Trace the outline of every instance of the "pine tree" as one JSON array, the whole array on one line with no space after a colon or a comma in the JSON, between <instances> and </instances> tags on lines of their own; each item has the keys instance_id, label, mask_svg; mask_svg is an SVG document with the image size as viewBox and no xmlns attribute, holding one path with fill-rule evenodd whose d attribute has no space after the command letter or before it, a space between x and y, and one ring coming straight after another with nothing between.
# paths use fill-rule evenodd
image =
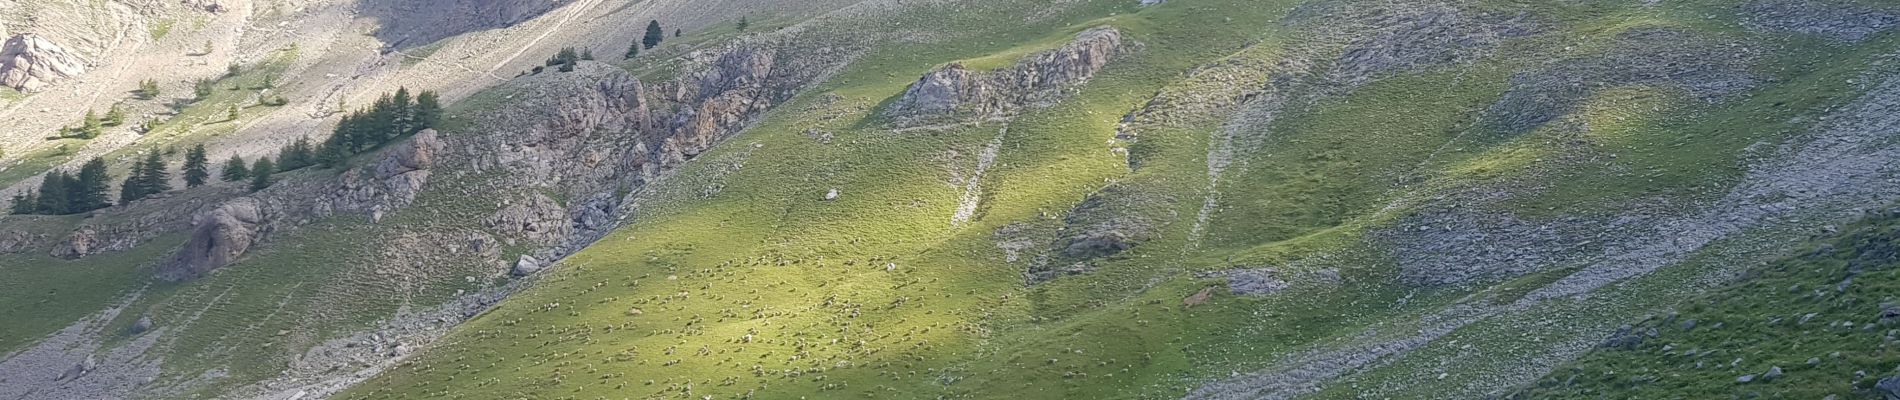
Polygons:
<instances>
[{"instance_id":1,"label":"pine tree","mask_svg":"<svg viewBox=\"0 0 1900 400\"><path fill-rule=\"evenodd\" d=\"M120 204L127 204L143 198L148 194L144 190L144 185L140 182L144 174L144 163L140 162L134 162L128 175L121 183L119 201Z\"/></svg>"},{"instance_id":2,"label":"pine tree","mask_svg":"<svg viewBox=\"0 0 1900 400\"><path fill-rule=\"evenodd\" d=\"M70 204L69 212L86 212L111 206L106 193L109 189L109 177L107 166L104 160L100 158L93 158L83 165L78 174L69 182Z\"/></svg>"},{"instance_id":3,"label":"pine tree","mask_svg":"<svg viewBox=\"0 0 1900 400\"><path fill-rule=\"evenodd\" d=\"M83 139L90 139L95 138L101 135L103 130L102 123L94 111L88 110L85 116L80 129L79 137Z\"/></svg>"},{"instance_id":4,"label":"pine tree","mask_svg":"<svg viewBox=\"0 0 1900 400\"><path fill-rule=\"evenodd\" d=\"M417 130L435 128L440 121L442 114L442 109L437 94L432 91L423 91L416 98L416 104L414 107L414 119L416 124Z\"/></svg>"},{"instance_id":5,"label":"pine tree","mask_svg":"<svg viewBox=\"0 0 1900 400\"><path fill-rule=\"evenodd\" d=\"M146 196L162 193L172 190L170 183L170 178L166 163L163 159L163 154L155 150L147 153L139 172L138 179L141 191Z\"/></svg>"},{"instance_id":6,"label":"pine tree","mask_svg":"<svg viewBox=\"0 0 1900 400\"><path fill-rule=\"evenodd\" d=\"M280 171L289 171L303 168L315 164L315 151L310 142L307 136L299 139L281 150L278 165Z\"/></svg>"},{"instance_id":7,"label":"pine tree","mask_svg":"<svg viewBox=\"0 0 1900 400\"><path fill-rule=\"evenodd\" d=\"M20 215L37 214L37 196L29 190L24 193L15 194L12 198L10 209L10 214Z\"/></svg>"},{"instance_id":8,"label":"pine tree","mask_svg":"<svg viewBox=\"0 0 1900 400\"><path fill-rule=\"evenodd\" d=\"M674 37L682 37L683 35L683 30L677 28L674 32Z\"/></svg>"},{"instance_id":9,"label":"pine tree","mask_svg":"<svg viewBox=\"0 0 1900 400\"><path fill-rule=\"evenodd\" d=\"M238 108L234 105L227 107L227 121L235 121L239 119L239 112Z\"/></svg>"},{"instance_id":10,"label":"pine tree","mask_svg":"<svg viewBox=\"0 0 1900 400\"><path fill-rule=\"evenodd\" d=\"M151 78L140 82L136 95L140 98L146 100L156 99L161 93L157 82Z\"/></svg>"},{"instance_id":11,"label":"pine tree","mask_svg":"<svg viewBox=\"0 0 1900 400\"><path fill-rule=\"evenodd\" d=\"M335 168L342 165L347 156L340 147L332 144L324 144L317 152L315 158L316 164L321 168L328 169Z\"/></svg>"},{"instance_id":12,"label":"pine tree","mask_svg":"<svg viewBox=\"0 0 1900 400\"><path fill-rule=\"evenodd\" d=\"M652 20L648 25L642 41L644 48L649 49L656 47L662 42L665 37L664 31L657 20Z\"/></svg>"},{"instance_id":13,"label":"pine tree","mask_svg":"<svg viewBox=\"0 0 1900 400\"><path fill-rule=\"evenodd\" d=\"M273 183L271 171L275 171L277 168L270 157L262 157L252 166L251 183L250 188L254 191L261 190L270 186Z\"/></svg>"},{"instance_id":14,"label":"pine tree","mask_svg":"<svg viewBox=\"0 0 1900 400\"><path fill-rule=\"evenodd\" d=\"M115 103L115 104L111 106L103 118L102 123L105 126L116 127L124 124L124 113L120 105Z\"/></svg>"},{"instance_id":15,"label":"pine tree","mask_svg":"<svg viewBox=\"0 0 1900 400\"><path fill-rule=\"evenodd\" d=\"M239 155L233 155L224 165L220 175L220 179L225 182L234 182L249 179L250 171L245 161Z\"/></svg>"},{"instance_id":16,"label":"pine tree","mask_svg":"<svg viewBox=\"0 0 1900 400\"><path fill-rule=\"evenodd\" d=\"M591 48L584 48L581 53L579 57L580 60L595 60L595 56L591 52Z\"/></svg>"},{"instance_id":17,"label":"pine tree","mask_svg":"<svg viewBox=\"0 0 1900 400\"><path fill-rule=\"evenodd\" d=\"M210 96L213 92L213 82L206 79L199 79L194 82L194 100L202 100Z\"/></svg>"},{"instance_id":18,"label":"pine tree","mask_svg":"<svg viewBox=\"0 0 1900 400\"><path fill-rule=\"evenodd\" d=\"M629 60L634 58L638 55L641 48L640 44L636 43L631 45L628 49L623 58Z\"/></svg>"},{"instance_id":19,"label":"pine tree","mask_svg":"<svg viewBox=\"0 0 1900 400\"><path fill-rule=\"evenodd\" d=\"M71 204L68 191L69 177L64 171L54 171L46 174L38 188L37 210L38 214L53 215L66 214Z\"/></svg>"},{"instance_id":20,"label":"pine tree","mask_svg":"<svg viewBox=\"0 0 1900 400\"><path fill-rule=\"evenodd\" d=\"M200 186L206 183L209 178L207 152L205 147L201 142L187 152L183 168L183 176L188 188Z\"/></svg>"},{"instance_id":21,"label":"pine tree","mask_svg":"<svg viewBox=\"0 0 1900 400\"><path fill-rule=\"evenodd\" d=\"M394 108L392 114L396 131L391 136L396 136L413 132L413 112L414 105L410 94L405 87L399 87L392 100L392 105Z\"/></svg>"},{"instance_id":22,"label":"pine tree","mask_svg":"<svg viewBox=\"0 0 1900 400\"><path fill-rule=\"evenodd\" d=\"M738 31L742 32L746 31L749 27L749 21L746 16L742 16L740 20L738 21L737 26Z\"/></svg>"}]
</instances>

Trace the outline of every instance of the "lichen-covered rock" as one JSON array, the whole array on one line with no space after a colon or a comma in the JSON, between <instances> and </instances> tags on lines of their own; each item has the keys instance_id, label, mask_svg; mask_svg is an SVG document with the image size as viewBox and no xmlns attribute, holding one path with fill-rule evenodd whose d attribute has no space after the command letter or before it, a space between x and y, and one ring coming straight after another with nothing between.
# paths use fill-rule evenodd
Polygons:
<instances>
[{"instance_id":1,"label":"lichen-covered rock","mask_svg":"<svg viewBox=\"0 0 1900 400\"><path fill-rule=\"evenodd\" d=\"M0 49L0 84L25 92L39 91L51 84L83 74L86 70L85 61L47 38L33 33L22 33L9 38Z\"/></svg>"}]
</instances>

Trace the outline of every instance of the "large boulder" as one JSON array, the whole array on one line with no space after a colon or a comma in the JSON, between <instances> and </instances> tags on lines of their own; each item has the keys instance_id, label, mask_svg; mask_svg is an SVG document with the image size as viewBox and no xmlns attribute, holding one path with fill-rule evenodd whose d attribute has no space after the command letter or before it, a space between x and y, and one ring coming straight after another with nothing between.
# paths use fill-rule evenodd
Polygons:
<instances>
[{"instance_id":1,"label":"large boulder","mask_svg":"<svg viewBox=\"0 0 1900 400\"><path fill-rule=\"evenodd\" d=\"M0 49L0 84L20 91L29 92L39 91L51 84L83 74L86 70L86 63L82 59L45 37L31 33L22 33L7 39Z\"/></svg>"},{"instance_id":2,"label":"large boulder","mask_svg":"<svg viewBox=\"0 0 1900 400\"><path fill-rule=\"evenodd\" d=\"M239 197L194 217L191 237L187 243L159 273L160 278L169 281L179 281L192 279L233 262L250 249L262 233L260 227L265 222L263 202L251 197Z\"/></svg>"}]
</instances>

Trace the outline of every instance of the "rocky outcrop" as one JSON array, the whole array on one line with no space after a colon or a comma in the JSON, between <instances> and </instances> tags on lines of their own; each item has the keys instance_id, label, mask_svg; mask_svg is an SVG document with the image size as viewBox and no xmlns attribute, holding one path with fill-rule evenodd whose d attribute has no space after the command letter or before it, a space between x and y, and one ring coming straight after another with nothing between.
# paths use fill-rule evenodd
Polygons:
<instances>
[{"instance_id":1,"label":"rocky outcrop","mask_svg":"<svg viewBox=\"0 0 1900 400\"><path fill-rule=\"evenodd\" d=\"M1011 67L991 72L976 72L957 62L929 72L912 85L882 113L900 127L913 127L932 124L967 122L975 120L1006 118L1026 108L1047 106L1067 96L1077 86L1086 82L1108 64L1109 60L1124 51L1122 36L1117 29L1102 27L1083 32L1072 42L1060 48L1036 54Z\"/></svg>"},{"instance_id":2,"label":"rocky outcrop","mask_svg":"<svg viewBox=\"0 0 1900 400\"><path fill-rule=\"evenodd\" d=\"M225 203L207 212L194 217L191 237L185 245L159 273L161 279L169 281L181 281L195 278L232 262L245 253L262 236L265 220L264 204L254 197L242 197Z\"/></svg>"},{"instance_id":3,"label":"rocky outcrop","mask_svg":"<svg viewBox=\"0 0 1900 400\"><path fill-rule=\"evenodd\" d=\"M0 231L0 254L18 253L30 251L34 248L40 245L39 241L43 239L45 235L39 235L23 231Z\"/></svg>"},{"instance_id":4,"label":"rocky outcrop","mask_svg":"<svg viewBox=\"0 0 1900 400\"><path fill-rule=\"evenodd\" d=\"M98 233L91 229L82 228L73 232L64 240L58 243L51 252L53 256L68 259L75 259L94 254L103 249Z\"/></svg>"},{"instance_id":5,"label":"rocky outcrop","mask_svg":"<svg viewBox=\"0 0 1900 400\"><path fill-rule=\"evenodd\" d=\"M7 39L0 49L0 84L25 92L39 91L52 84L83 74L86 70L85 61L47 38L33 33L22 33Z\"/></svg>"},{"instance_id":6,"label":"rocky outcrop","mask_svg":"<svg viewBox=\"0 0 1900 400\"><path fill-rule=\"evenodd\" d=\"M275 230L342 213L363 213L378 222L384 214L411 204L427 182L436 157L447 146L434 130L423 130L410 139L387 150L379 161L369 166L347 171L333 182L285 182L264 191L226 201L194 215L191 222L190 238L158 272L158 277L172 282L193 279L236 261Z\"/></svg>"}]
</instances>

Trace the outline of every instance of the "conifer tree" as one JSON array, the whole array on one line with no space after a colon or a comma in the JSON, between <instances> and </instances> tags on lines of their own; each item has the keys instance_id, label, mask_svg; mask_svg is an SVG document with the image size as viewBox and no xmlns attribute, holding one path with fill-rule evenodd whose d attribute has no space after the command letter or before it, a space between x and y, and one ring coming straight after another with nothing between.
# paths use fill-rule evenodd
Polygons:
<instances>
[{"instance_id":1,"label":"conifer tree","mask_svg":"<svg viewBox=\"0 0 1900 400\"><path fill-rule=\"evenodd\" d=\"M83 165L78 174L68 182L69 199L70 205L67 211L71 213L86 212L111 206L106 193L109 189L109 177L106 163L103 159L93 158Z\"/></svg>"},{"instance_id":2,"label":"conifer tree","mask_svg":"<svg viewBox=\"0 0 1900 400\"><path fill-rule=\"evenodd\" d=\"M414 118L416 125L416 130L435 128L442 116L442 109L437 94L432 91L423 91L416 98L416 104L414 107Z\"/></svg>"},{"instance_id":3,"label":"conifer tree","mask_svg":"<svg viewBox=\"0 0 1900 400\"><path fill-rule=\"evenodd\" d=\"M347 156L339 146L324 143L316 153L315 158L316 165L321 168L328 169L335 168L342 165Z\"/></svg>"},{"instance_id":4,"label":"conifer tree","mask_svg":"<svg viewBox=\"0 0 1900 400\"><path fill-rule=\"evenodd\" d=\"M84 117L80 131L79 137L83 139L90 139L95 138L101 135L103 130L102 123L94 111L88 110Z\"/></svg>"},{"instance_id":5,"label":"conifer tree","mask_svg":"<svg viewBox=\"0 0 1900 400\"><path fill-rule=\"evenodd\" d=\"M656 20L652 20L648 25L642 41L644 48L649 49L656 47L664 40L665 36L664 30Z\"/></svg>"},{"instance_id":6,"label":"conifer tree","mask_svg":"<svg viewBox=\"0 0 1900 400\"><path fill-rule=\"evenodd\" d=\"M742 16L737 24L737 28L739 32L745 32L749 27L749 21L746 16Z\"/></svg>"},{"instance_id":7,"label":"conifer tree","mask_svg":"<svg viewBox=\"0 0 1900 400\"><path fill-rule=\"evenodd\" d=\"M104 126L109 126L114 127L123 125L124 121L124 113L119 104L114 104L109 109L101 121Z\"/></svg>"},{"instance_id":8,"label":"conifer tree","mask_svg":"<svg viewBox=\"0 0 1900 400\"><path fill-rule=\"evenodd\" d=\"M38 214L53 215L65 214L70 205L68 175L63 171L54 171L46 174L42 180L37 190L38 196L36 210Z\"/></svg>"},{"instance_id":9,"label":"conifer tree","mask_svg":"<svg viewBox=\"0 0 1900 400\"><path fill-rule=\"evenodd\" d=\"M196 145L188 151L184 161L183 172L183 177L186 183L187 187L195 187L200 186L206 183L209 178L207 152L205 146L201 143Z\"/></svg>"},{"instance_id":10,"label":"conifer tree","mask_svg":"<svg viewBox=\"0 0 1900 400\"><path fill-rule=\"evenodd\" d=\"M244 160L239 155L233 155L225 164L221 170L220 179L225 182L234 182L244 180L249 178L250 172L249 168Z\"/></svg>"},{"instance_id":11,"label":"conifer tree","mask_svg":"<svg viewBox=\"0 0 1900 400\"><path fill-rule=\"evenodd\" d=\"M393 96L391 104L393 108L392 117L396 131L392 136L404 134L412 132L411 128L413 123L413 104L411 96L406 87L399 87Z\"/></svg>"},{"instance_id":12,"label":"conifer tree","mask_svg":"<svg viewBox=\"0 0 1900 400\"><path fill-rule=\"evenodd\" d=\"M315 151L310 142L307 136L299 139L286 147L280 151L280 156L277 165L280 171L289 171L303 168L315 164Z\"/></svg>"},{"instance_id":13,"label":"conifer tree","mask_svg":"<svg viewBox=\"0 0 1900 400\"><path fill-rule=\"evenodd\" d=\"M161 93L157 82L151 78L140 82L136 95L140 98L146 100L156 99Z\"/></svg>"},{"instance_id":14,"label":"conifer tree","mask_svg":"<svg viewBox=\"0 0 1900 400\"><path fill-rule=\"evenodd\" d=\"M169 173L161 152L155 150L149 151L139 167L136 177L141 198L155 194L166 192L171 190Z\"/></svg>"},{"instance_id":15,"label":"conifer tree","mask_svg":"<svg viewBox=\"0 0 1900 400\"><path fill-rule=\"evenodd\" d=\"M127 204L145 197L147 193L143 191L145 186L141 184L142 175L144 177L144 163L140 162L134 162L128 175L121 183L119 201L120 204Z\"/></svg>"},{"instance_id":16,"label":"conifer tree","mask_svg":"<svg viewBox=\"0 0 1900 400\"><path fill-rule=\"evenodd\" d=\"M636 57L639 53L641 46L638 42L630 46L622 59L632 59Z\"/></svg>"},{"instance_id":17,"label":"conifer tree","mask_svg":"<svg viewBox=\"0 0 1900 400\"><path fill-rule=\"evenodd\" d=\"M17 215L25 215L37 213L37 196L30 191L23 191L24 193L15 194L12 198L10 208L10 213Z\"/></svg>"},{"instance_id":18,"label":"conifer tree","mask_svg":"<svg viewBox=\"0 0 1900 400\"><path fill-rule=\"evenodd\" d=\"M213 82L206 79L199 79L194 82L194 100L202 100L210 96L213 92Z\"/></svg>"},{"instance_id":19,"label":"conifer tree","mask_svg":"<svg viewBox=\"0 0 1900 400\"><path fill-rule=\"evenodd\" d=\"M250 188L254 191L261 190L270 186L273 183L271 171L275 171L277 168L270 157L262 157L252 166L251 183Z\"/></svg>"}]
</instances>

